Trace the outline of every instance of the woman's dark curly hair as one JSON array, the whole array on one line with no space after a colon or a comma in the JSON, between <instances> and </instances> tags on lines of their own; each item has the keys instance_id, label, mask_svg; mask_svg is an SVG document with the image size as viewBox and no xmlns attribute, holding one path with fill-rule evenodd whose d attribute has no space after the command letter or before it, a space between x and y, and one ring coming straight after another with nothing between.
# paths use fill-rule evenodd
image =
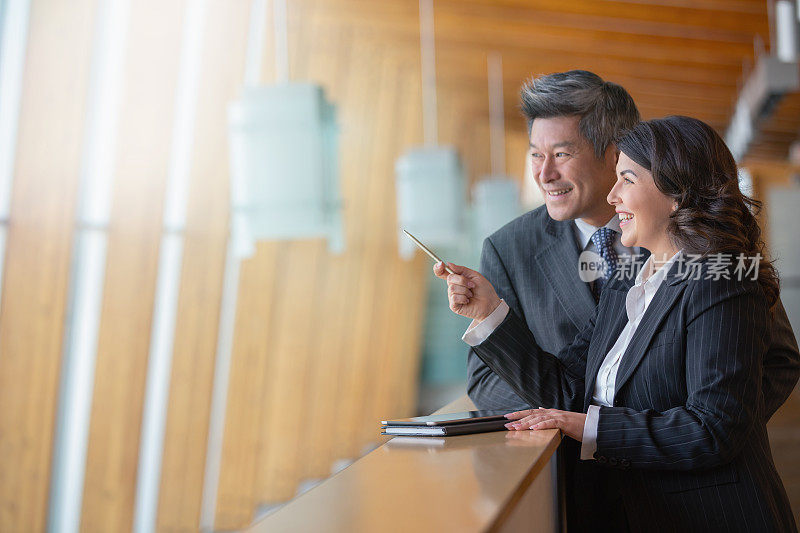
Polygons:
<instances>
[{"instance_id":1,"label":"woman's dark curly hair","mask_svg":"<svg viewBox=\"0 0 800 533\"><path fill-rule=\"evenodd\" d=\"M758 279L771 307L779 297L779 280L776 270L766 256L761 232L753 212L758 213L762 203L744 195L739 188L737 166L733 157L721 137L708 125L697 119L681 116L670 117L641 122L623 135L617 142L618 149L635 162L650 172L659 191L676 201L678 207L671 214L667 230L674 245L689 254L709 255L718 253L729 254L735 258L740 254L749 257L760 256Z\"/></svg>"}]
</instances>

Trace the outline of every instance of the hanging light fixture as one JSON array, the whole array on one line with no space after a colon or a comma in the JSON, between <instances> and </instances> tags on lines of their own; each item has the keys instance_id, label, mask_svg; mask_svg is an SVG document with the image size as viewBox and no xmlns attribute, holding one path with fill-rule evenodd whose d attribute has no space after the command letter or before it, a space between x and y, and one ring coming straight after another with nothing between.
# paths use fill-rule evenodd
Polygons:
<instances>
[{"instance_id":1,"label":"hanging light fixture","mask_svg":"<svg viewBox=\"0 0 800 533\"><path fill-rule=\"evenodd\" d=\"M433 0L420 0L420 29L423 95L423 126L425 143L424 147L411 149L396 161L396 181L399 251L402 258L411 259L416 251L415 244L402 235L402 229L406 229L431 246L445 250L459 246L464 234L466 203L466 189L464 173L457 151L451 147L438 146L434 35Z\"/></svg>"},{"instance_id":2,"label":"hanging light fixture","mask_svg":"<svg viewBox=\"0 0 800 533\"><path fill-rule=\"evenodd\" d=\"M494 52L488 55L488 76L490 115L490 150L491 174L480 179L473 187L473 207L474 219L472 240L477 250L481 250L481 244L486 237L520 214L519 187L516 181L505 174L505 139L502 68L502 59L500 53Z\"/></svg>"},{"instance_id":3,"label":"hanging light fixture","mask_svg":"<svg viewBox=\"0 0 800 533\"><path fill-rule=\"evenodd\" d=\"M259 240L287 240L327 237L331 251L343 252L344 244L338 181L338 136L334 106L326 101L322 87L309 83L285 83L279 85L246 88L241 98L232 104L229 111L230 129L232 235L241 256L250 256L254 250L254 243Z\"/></svg>"},{"instance_id":4,"label":"hanging light fixture","mask_svg":"<svg viewBox=\"0 0 800 533\"><path fill-rule=\"evenodd\" d=\"M274 0L275 43L277 84L268 86L258 85L263 20L252 20L250 35L258 42L250 50L244 90L240 98L229 105L229 125L231 180L232 237L239 255L245 257L253 254L255 242L261 240L292 240L323 237L327 238L330 250L339 254L344 248L338 169L338 130L335 106L327 101L322 87L311 83L289 82L286 12L286 0Z\"/></svg>"}]
</instances>

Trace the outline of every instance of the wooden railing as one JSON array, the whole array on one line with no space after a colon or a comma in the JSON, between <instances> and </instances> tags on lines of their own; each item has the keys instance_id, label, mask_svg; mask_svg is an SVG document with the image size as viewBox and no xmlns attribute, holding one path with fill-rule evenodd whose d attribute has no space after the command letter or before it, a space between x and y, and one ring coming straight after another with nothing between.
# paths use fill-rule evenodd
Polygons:
<instances>
[{"instance_id":1,"label":"wooden railing","mask_svg":"<svg viewBox=\"0 0 800 533\"><path fill-rule=\"evenodd\" d=\"M496 432L441 438L393 438L346 469L254 524L248 531L252 533L288 531L337 531L348 532L389 530L396 531L556 531L557 515L552 460L562 437L556 429L547 431ZM455 412L474 409L470 401L465 396L436 412Z\"/></svg>"}]
</instances>

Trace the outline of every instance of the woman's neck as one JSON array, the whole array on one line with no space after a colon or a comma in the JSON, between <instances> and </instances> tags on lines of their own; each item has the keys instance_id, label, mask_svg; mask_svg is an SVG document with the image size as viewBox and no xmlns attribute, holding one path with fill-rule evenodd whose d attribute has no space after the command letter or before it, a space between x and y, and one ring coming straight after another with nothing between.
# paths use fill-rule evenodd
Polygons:
<instances>
[{"instance_id":1,"label":"woman's neck","mask_svg":"<svg viewBox=\"0 0 800 533\"><path fill-rule=\"evenodd\" d=\"M648 263L648 269L643 274L643 278L646 280L664 266L666 262L674 256L679 250L673 246L669 245L667 246L663 246L650 250L651 254Z\"/></svg>"}]
</instances>

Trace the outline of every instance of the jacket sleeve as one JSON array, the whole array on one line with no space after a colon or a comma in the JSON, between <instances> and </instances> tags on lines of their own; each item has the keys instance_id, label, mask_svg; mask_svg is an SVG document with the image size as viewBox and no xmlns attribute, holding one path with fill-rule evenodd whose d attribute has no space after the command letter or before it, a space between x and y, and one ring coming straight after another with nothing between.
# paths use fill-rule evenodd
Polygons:
<instances>
[{"instance_id":1,"label":"jacket sleeve","mask_svg":"<svg viewBox=\"0 0 800 533\"><path fill-rule=\"evenodd\" d=\"M624 464L634 468L685 470L714 467L731 461L744 445L747 436L761 416L760 402L763 355L766 351L768 309L761 291L733 281L702 280L687 292L685 347L685 365L687 398L685 405L662 412L651 410L639 411L625 407L600 407L596 457L606 456L609 464Z\"/></svg>"},{"instance_id":2,"label":"jacket sleeve","mask_svg":"<svg viewBox=\"0 0 800 533\"><path fill-rule=\"evenodd\" d=\"M800 354L795 336L780 298L771 312L769 326L771 343L764 359L763 368L762 388L764 397L766 419L769 420L781 405L786 401L793 390L800 376Z\"/></svg>"},{"instance_id":3,"label":"jacket sleeve","mask_svg":"<svg viewBox=\"0 0 800 533\"><path fill-rule=\"evenodd\" d=\"M467 389L468 395L478 409L498 409L519 410L526 409L531 406L517 394L507 382L502 379L475 354L474 350L470 348L467 357ZM508 273L496 249L489 238L484 241L480 264L480 272L491 282L497 293L511 308L510 314L515 312L522 316L520 304Z\"/></svg>"},{"instance_id":4,"label":"jacket sleeve","mask_svg":"<svg viewBox=\"0 0 800 533\"><path fill-rule=\"evenodd\" d=\"M476 355L520 397L532 407L554 408L582 412L584 408L586 359L598 312L602 306L598 306L589 322L570 344L565 347L555 356L542 350L536 342L526 323L511 310L497 329L482 343L473 348Z\"/></svg>"}]
</instances>

